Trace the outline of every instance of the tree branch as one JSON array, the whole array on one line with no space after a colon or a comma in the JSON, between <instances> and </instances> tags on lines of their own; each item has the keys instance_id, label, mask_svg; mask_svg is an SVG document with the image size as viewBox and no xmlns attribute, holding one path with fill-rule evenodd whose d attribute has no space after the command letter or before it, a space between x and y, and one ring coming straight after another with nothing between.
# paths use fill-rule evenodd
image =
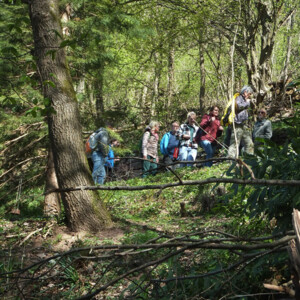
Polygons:
<instances>
[{"instance_id":1,"label":"tree branch","mask_svg":"<svg viewBox=\"0 0 300 300\"><path fill-rule=\"evenodd\" d=\"M217 183L230 183L244 185L251 185L274 186L279 186L300 187L300 180L286 180L276 179L272 180L258 179L247 179L225 178L209 178L204 180L188 180L180 182L162 184L158 184L138 186L85 186L73 187L62 189L54 189L46 191L44 194L45 195L56 192L67 192L89 190L99 190L118 191L122 190L129 191L137 191L146 190L163 189L180 186L185 186L198 185L200 186L208 184Z\"/></svg>"}]
</instances>

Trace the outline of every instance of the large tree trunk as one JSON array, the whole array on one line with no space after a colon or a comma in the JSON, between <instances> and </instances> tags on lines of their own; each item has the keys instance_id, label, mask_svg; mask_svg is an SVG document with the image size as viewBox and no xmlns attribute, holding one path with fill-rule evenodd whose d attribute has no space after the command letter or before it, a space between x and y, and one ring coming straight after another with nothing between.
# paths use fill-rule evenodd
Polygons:
<instances>
[{"instance_id":1,"label":"large tree trunk","mask_svg":"<svg viewBox=\"0 0 300 300\"><path fill-rule=\"evenodd\" d=\"M29 6L29 12L33 31L35 50L35 56L39 73L43 87L43 93L45 98L49 99L54 113L50 113L48 119L50 141L53 152L54 163L59 187L64 189L65 188L77 186L89 186L93 184L82 142L82 132L77 101L66 60L64 49L60 47L62 32L59 15L58 0L31 0ZM81 190L61 194L69 228L74 231L81 230L96 231L106 226L110 226L112 223L108 213L100 200L97 192L93 191L85 191Z\"/></svg>"}]
</instances>

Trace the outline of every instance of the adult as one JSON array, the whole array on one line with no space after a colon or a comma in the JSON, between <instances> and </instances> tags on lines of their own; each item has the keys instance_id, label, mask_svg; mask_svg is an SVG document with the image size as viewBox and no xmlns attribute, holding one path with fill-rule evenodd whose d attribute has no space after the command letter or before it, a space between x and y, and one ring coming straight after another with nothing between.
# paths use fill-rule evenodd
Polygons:
<instances>
[{"instance_id":1,"label":"adult","mask_svg":"<svg viewBox=\"0 0 300 300\"><path fill-rule=\"evenodd\" d=\"M174 150L179 147L178 132L179 126L179 122L175 121L173 121L171 125L171 131L165 133L160 143L160 150L163 155L164 155L163 160L164 164L168 165L173 163L178 157L175 157L176 155L174 156ZM172 165L171 168L174 169L179 165ZM177 156L178 156L178 152L177 151Z\"/></svg>"},{"instance_id":2,"label":"adult","mask_svg":"<svg viewBox=\"0 0 300 300\"><path fill-rule=\"evenodd\" d=\"M256 138L271 139L272 135L272 126L271 122L267 119L266 120L267 113L265 109L263 108L261 108L258 113L257 120L257 121L254 125L254 126L252 135L254 140Z\"/></svg>"},{"instance_id":3,"label":"adult","mask_svg":"<svg viewBox=\"0 0 300 300\"><path fill-rule=\"evenodd\" d=\"M181 161L195 161L197 156L197 152L198 146L197 142L195 140L196 134L199 128L199 127L195 125L196 119L196 113L194 112L189 112L187 115L187 119L186 123L182 124L179 129L179 134L178 134L180 142L179 155L178 160ZM193 164L181 164L181 167L188 166L193 166Z\"/></svg>"},{"instance_id":4,"label":"adult","mask_svg":"<svg viewBox=\"0 0 300 300\"><path fill-rule=\"evenodd\" d=\"M235 102L235 115L232 133L231 132L230 145L228 151L227 157L234 158L238 157L237 148L239 148L241 141L244 146L244 151L250 154L253 154L254 148L252 139L251 132L248 122L248 110L250 107L251 102L250 98L253 93L252 87L248 86L244 86L241 90L240 95L236 97Z\"/></svg>"},{"instance_id":5,"label":"adult","mask_svg":"<svg viewBox=\"0 0 300 300\"><path fill-rule=\"evenodd\" d=\"M221 136L222 132L223 132L223 128L220 123L219 114L219 107L217 106L211 106L209 114L204 115L201 121L199 130L203 130L203 132L200 139L200 146L205 150L206 154L206 159L209 159L213 157L216 149L217 147L217 143L216 141L217 137ZM212 165L212 161L208 161L203 164L204 166L211 167Z\"/></svg>"},{"instance_id":6,"label":"adult","mask_svg":"<svg viewBox=\"0 0 300 300\"><path fill-rule=\"evenodd\" d=\"M104 182L106 175L105 168L104 166L106 161L106 157L108 153L109 145L108 147L109 141L109 136L107 130L104 128L99 128L99 129L95 131L95 132L90 138L90 145L93 150L91 157L93 164L93 169L92 176L95 183L96 184L104 184Z\"/></svg>"},{"instance_id":7,"label":"adult","mask_svg":"<svg viewBox=\"0 0 300 300\"><path fill-rule=\"evenodd\" d=\"M116 139L112 139L110 144L109 145L109 150L108 154L106 158L105 167L107 175L108 174L113 174L113 170L115 162L116 161L120 160L116 158L115 157L113 148L119 146L119 141Z\"/></svg>"},{"instance_id":8,"label":"adult","mask_svg":"<svg viewBox=\"0 0 300 300\"><path fill-rule=\"evenodd\" d=\"M158 148L157 150L159 135L158 137L159 127L159 122L155 121L151 121L149 125L147 126L143 135L142 142L142 155L145 160L143 162L143 172L142 176L143 178L150 174L154 176L157 172L157 164L155 163L159 162L158 153Z\"/></svg>"}]
</instances>

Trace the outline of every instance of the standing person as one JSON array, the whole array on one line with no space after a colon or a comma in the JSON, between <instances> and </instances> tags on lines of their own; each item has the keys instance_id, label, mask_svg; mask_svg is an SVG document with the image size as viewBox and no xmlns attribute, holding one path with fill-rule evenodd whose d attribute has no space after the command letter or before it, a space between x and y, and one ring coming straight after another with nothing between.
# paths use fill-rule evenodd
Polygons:
<instances>
[{"instance_id":1,"label":"standing person","mask_svg":"<svg viewBox=\"0 0 300 300\"><path fill-rule=\"evenodd\" d=\"M159 162L158 153L158 148L157 150L159 135L158 137L159 127L159 122L155 121L151 121L149 125L147 126L142 139L142 155L144 159L148 159L143 161L143 174L142 176L143 178L150 174L154 176L157 172L157 164L155 163Z\"/></svg>"},{"instance_id":2,"label":"standing person","mask_svg":"<svg viewBox=\"0 0 300 300\"><path fill-rule=\"evenodd\" d=\"M186 123L182 124L179 129L179 138L180 142L179 155L178 160L181 161L195 161L197 156L197 153L198 145L195 140L196 134L198 130L199 127L195 125L196 120L196 116L195 112L189 112L187 115L187 119ZM193 164L181 164L181 167L188 166L193 166Z\"/></svg>"},{"instance_id":3,"label":"standing person","mask_svg":"<svg viewBox=\"0 0 300 300\"><path fill-rule=\"evenodd\" d=\"M221 136L222 132L223 132L223 128L220 123L219 116L219 107L217 106L212 106L209 113L204 115L201 121L199 130L201 130L201 128L205 130L202 135L200 139L200 143L201 147L205 150L206 154L206 159L212 158L214 155L217 146L216 139L217 137ZM206 162L202 165L209 167L213 166L212 165L212 161L208 161L210 162Z\"/></svg>"},{"instance_id":4,"label":"standing person","mask_svg":"<svg viewBox=\"0 0 300 300\"><path fill-rule=\"evenodd\" d=\"M174 157L174 150L179 147L178 132L179 126L179 122L175 121L173 121L171 131L165 133L160 143L160 150L161 152L164 156L163 161L166 165L172 164L178 157ZM174 170L177 166L178 165L174 165L170 167ZM175 155L176 156L176 152Z\"/></svg>"},{"instance_id":5,"label":"standing person","mask_svg":"<svg viewBox=\"0 0 300 300\"><path fill-rule=\"evenodd\" d=\"M89 138L90 146L93 151L91 155L91 157L93 164L93 169L92 176L95 183L96 184L104 184L104 182L106 175L105 169L104 165L106 161L106 157L108 153L109 145L108 147L109 141L109 136L107 130L104 128L100 128L94 132Z\"/></svg>"},{"instance_id":6,"label":"standing person","mask_svg":"<svg viewBox=\"0 0 300 300\"><path fill-rule=\"evenodd\" d=\"M266 119L267 113L265 109L263 108L259 110L257 118L258 118L256 123L254 124L253 133L252 132L253 139L258 138L271 139L272 135L272 125L270 121Z\"/></svg>"},{"instance_id":7,"label":"standing person","mask_svg":"<svg viewBox=\"0 0 300 300\"><path fill-rule=\"evenodd\" d=\"M244 147L244 151L252 155L254 151L253 140L252 142L251 131L248 122L248 111L251 102L250 98L253 92L252 88L249 86L244 86L241 90L240 95L236 97L235 109L234 126L231 127L236 130L232 130L230 141L230 145L228 151L227 157L232 158L236 158L238 155L236 147L238 149L242 140Z\"/></svg>"},{"instance_id":8,"label":"standing person","mask_svg":"<svg viewBox=\"0 0 300 300\"><path fill-rule=\"evenodd\" d=\"M114 165L115 161L117 161L120 159L115 158L114 152L113 148L119 146L119 143L117 139L112 139L110 144L109 147L109 151L107 156L106 159L105 165L104 165L106 169L106 173L108 174L112 174L113 172Z\"/></svg>"}]
</instances>

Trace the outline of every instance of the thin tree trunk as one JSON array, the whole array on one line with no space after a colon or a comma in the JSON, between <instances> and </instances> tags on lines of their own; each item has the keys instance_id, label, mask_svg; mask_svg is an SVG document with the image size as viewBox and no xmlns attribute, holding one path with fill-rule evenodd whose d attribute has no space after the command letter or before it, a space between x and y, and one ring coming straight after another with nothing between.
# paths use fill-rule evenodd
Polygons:
<instances>
[{"instance_id":1,"label":"thin tree trunk","mask_svg":"<svg viewBox=\"0 0 300 300\"><path fill-rule=\"evenodd\" d=\"M97 76L97 81L95 82L95 86L96 106L96 124L95 124L97 128L101 126L105 126L104 117L103 119L104 113L104 98L103 94L104 74L104 66L102 66L99 68L99 72Z\"/></svg>"},{"instance_id":2,"label":"thin tree trunk","mask_svg":"<svg viewBox=\"0 0 300 300\"><path fill-rule=\"evenodd\" d=\"M144 84L141 95L141 99L140 104L141 108L144 109L146 105L146 104L148 89L147 83L145 84Z\"/></svg>"},{"instance_id":3,"label":"thin tree trunk","mask_svg":"<svg viewBox=\"0 0 300 300\"><path fill-rule=\"evenodd\" d=\"M151 106L150 110L151 116L155 115L156 104L158 103L159 97L159 93L160 75L160 66L159 53L155 52L154 55L154 61L155 65L154 70L153 92L153 96L152 101L150 106ZM147 83L149 78L150 81L150 74L147 81Z\"/></svg>"},{"instance_id":4,"label":"thin tree trunk","mask_svg":"<svg viewBox=\"0 0 300 300\"><path fill-rule=\"evenodd\" d=\"M60 199L60 195L57 193L50 193L45 196L44 201L44 215L49 216L59 216L61 212ZM45 191L57 189L59 188L58 184L55 170L54 166L53 155L51 148L49 148L48 157L48 161L47 165L46 176Z\"/></svg>"},{"instance_id":5,"label":"thin tree trunk","mask_svg":"<svg viewBox=\"0 0 300 300\"><path fill-rule=\"evenodd\" d=\"M167 113L166 117L168 121L170 116L170 112L169 108L170 108L174 92L175 71L174 59L175 57L175 50L173 45L171 44L169 48L168 65L168 76L167 95L167 102L165 106L166 111Z\"/></svg>"},{"instance_id":6,"label":"thin tree trunk","mask_svg":"<svg viewBox=\"0 0 300 300\"><path fill-rule=\"evenodd\" d=\"M204 61L205 63L204 55L204 51L202 43L200 41L199 46L199 55L200 73L200 82L199 99L199 103L200 113L202 114L204 113L204 109L205 87L206 77L205 66Z\"/></svg>"},{"instance_id":7,"label":"thin tree trunk","mask_svg":"<svg viewBox=\"0 0 300 300\"><path fill-rule=\"evenodd\" d=\"M236 25L236 27L234 35L233 42L231 46L230 59L231 57L231 83L230 98L232 98L235 92L235 84L234 86L235 80L235 74L234 61L234 57L236 41L238 30L239 25ZM239 7L240 7L238 19L239 21L241 14L241 4L239 0Z\"/></svg>"},{"instance_id":8,"label":"thin tree trunk","mask_svg":"<svg viewBox=\"0 0 300 300\"><path fill-rule=\"evenodd\" d=\"M293 29L294 17L294 15L291 15L289 19L289 21L287 25L287 35L288 33L287 42L287 50L285 63L281 78L282 78L283 82L283 88L281 101L283 101L285 100L286 92L286 88L288 77L288 70L290 61L291 51L291 38L290 33Z\"/></svg>"},{"instance_id":9,"label":"thin tree trunk","mask_svg":"<svg viewBox=\"0 0 300 300\"><path fill-rule=\"evenodd\" d=\"M62 32L59 15L58 0L31 0L29 6L29 11L33 32L35 51L34 53L41 81L43 85L43 91L44 97L50 100L51 107L54 112L49 113L48 120L50 141L53 152L54 163L59 187L64 188L75 186L89 186L93 184L82 142L82 130L77 102L65 55L65 50L60 47ZM96 231L112 224L110 217L99 197L98 193L90 191L81 190L74 192L62 192L61 195L66 215L68 228L75 231L80 230Z\"/></svg>"}]
</instances>

